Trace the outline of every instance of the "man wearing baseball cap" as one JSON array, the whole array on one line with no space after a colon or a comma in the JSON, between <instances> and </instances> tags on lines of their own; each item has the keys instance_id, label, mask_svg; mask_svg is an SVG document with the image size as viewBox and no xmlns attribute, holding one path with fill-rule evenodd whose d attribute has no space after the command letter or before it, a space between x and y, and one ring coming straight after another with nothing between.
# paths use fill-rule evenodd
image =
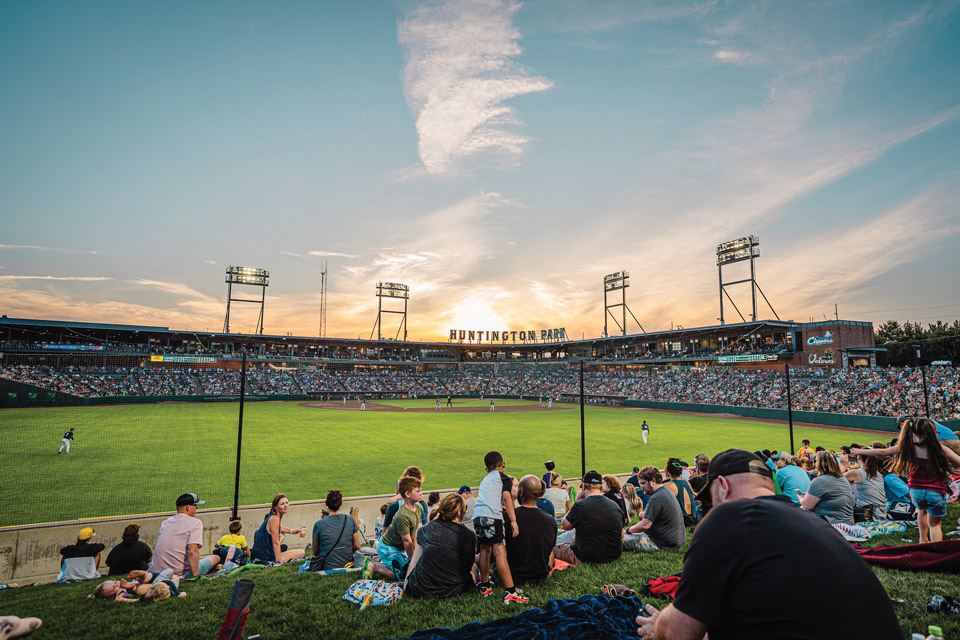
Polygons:
<instances>
[{"instance_id":1,"label":"man wearing baseball cap","mask_svg":"<svg viewBox=\"0 0 960 640\"><path fill-rule=\"evenodd\" d=\"M560 543L554 549L555 558L576 565L584 563L601 563L612 562L620 557L622 550L621 546L623 515L616 503L602 494L602 475L594 470L590 470L584 475L582 484L583 498L575 502L561 522L561 527L566 531L575 530L575 537L572 543Z\"/></svg>"},{"instance_id":2,"label":"man wearing baseball cap","mask_svg":"<svg viewBox=\"0 0 960 640\"><path fill-rule=\"evenodd\" d=\"M707 486L714 506L695 531L685 558L681 580L673 603L660 611L649 605L645 608L650 617L637 617L638 634L647 640L659 638L701 639L708 632L711 638L746 638L781 637L788 628L793 639L842 640L852 636L883 640L903 637L889 599L872 569L827 522L797 507L787 497L775 495L772 473L760 458L747 450L729 449L711 459ZM815 570L796 572L796 566L816 567ZM851 616L857 610L868 614Z\"/></svg>"},{"instance_id":3,"label":"man wearing baseball cap","mask_svg":"<svg viewBox=\"0 0 960 640\"><path fill-rule=\"evenodd\" d=\"M200 556L203 527L202 522L195 516L198 506L206 503L194 493L184 493L176 499L177 513L166 520L161 524L152 562L149 571L158 572L168 569L185 578L206 574L219 563L219 555Z\"/></svg>"},{"instance_id":4,"label":"man wearing baseball cap","mask_svg":"<svg viewBox=\"0 0 960 640\"><path fill-rule=\"evenodd\" d=\"M104 545L89 542L96 534L93 528L85 527L79 530L76 544L69 545L60 549L61 559L61 570L56 582L71 582L99 578L100 575L98 571L102 552Z\"/></svg>"}]
</instances>

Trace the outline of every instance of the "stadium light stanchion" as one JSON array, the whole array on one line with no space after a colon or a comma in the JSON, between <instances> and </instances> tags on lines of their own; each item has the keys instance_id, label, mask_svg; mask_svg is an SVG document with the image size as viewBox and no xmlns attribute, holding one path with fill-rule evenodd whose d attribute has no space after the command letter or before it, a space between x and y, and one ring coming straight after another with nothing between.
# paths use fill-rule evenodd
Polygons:
<instances>
[{"instance_id":1,"label":"stadium light stanchion","mask_svg":"<svg viewBox=\"0 0 960 640\"><path fill-rule=\"evenodd\" d=\"M788 418L790 441L790 450L791 456L795 454L794 442L793 425L792 408L791 389L789 363L785 362L786 386L787 390Z\"/></svg>"},{"instance_id":2,"label":"stadium light stanchion","mask_svg":"<svg viewBox=\"0 0 960 640\"><path fill-rule=\"evenodd\" d=\"M580 364L579 378L580 386L580 415L581 437L581 477L582 479L586 472L585 455L585 429L584 408L585 404L584 383L584 363L581 359Z\"/></svg>"},{"instance_id":3,"label":"stadium light stanchion","mask_svg":"<svg viewBox=\"0 0 960 640\"><path fill-rule=\"evenodd\" d=\"M247 367L247 357L246 348L243 349L242 360L240 396L238 427L237 452L236 458L235 481L235 486L233 508L231 520L239 520L238 511L240 475L241 455L243 415L245 396L246 375Z\"/></svg>"}]
</instances>

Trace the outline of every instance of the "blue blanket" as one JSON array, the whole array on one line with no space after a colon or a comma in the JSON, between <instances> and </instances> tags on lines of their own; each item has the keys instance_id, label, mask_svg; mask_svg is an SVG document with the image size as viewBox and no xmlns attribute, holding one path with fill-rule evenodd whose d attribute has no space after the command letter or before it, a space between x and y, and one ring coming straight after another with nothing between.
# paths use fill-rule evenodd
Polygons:
<instances>
[{"instance_id":1,"label":"blue blanket","mask_svg":"<svg viewBox=\"0 0 960 640\"><path fill-rule=\"evenodd\" d=\"M598 638L637 639L637 628L634 620L641 606L639 598L618 596L614 598L603 596L585 595L577 600L561 599L551 599L543 609L535 608L525 611L514 617L504 618L484 623L472 622L458 629L438 628L417 631L410 636L408 640L488 640L495 638L506 640L523 640L574 639L593 640Z\"/></svg>"}]
</instances>

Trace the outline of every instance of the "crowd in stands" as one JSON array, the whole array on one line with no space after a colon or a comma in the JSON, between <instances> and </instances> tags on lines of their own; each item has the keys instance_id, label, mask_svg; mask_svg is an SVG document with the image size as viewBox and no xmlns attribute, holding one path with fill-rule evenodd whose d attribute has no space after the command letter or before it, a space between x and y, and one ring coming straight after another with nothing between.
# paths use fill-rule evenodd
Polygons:
<instances>
[{"instance_id":1,"label":"crowd in stands","mask_svg":"<svg viewBox=\"0 0 960 640\"><path fill-rule=\"evenodd\" d=\"M580 395L579 368L562 364L541 365L511 363L434 366L420 370L411 367L275 369L250 367L247 393L286 395L309 393L388 394L418 396L476 395L575 398ZM665 371L594 366L585 371L584 393L593 404L617 404L625 399L786 409L786 379L780 370L715 367ZM237 370L103 367L67 367L59 369L44 365L0 365L0 377L78 396L99 397L137 395L158 396L206 394L215 395L238 395L240 374ZM793 410L877 416L895 416L925 406L921 371L909 368L851 368L834 370L794 369L790 378ZM931 366L925 373L931 416L938 419L960 418L960 375L956 368Z\"/></svg>"}]
</instances>

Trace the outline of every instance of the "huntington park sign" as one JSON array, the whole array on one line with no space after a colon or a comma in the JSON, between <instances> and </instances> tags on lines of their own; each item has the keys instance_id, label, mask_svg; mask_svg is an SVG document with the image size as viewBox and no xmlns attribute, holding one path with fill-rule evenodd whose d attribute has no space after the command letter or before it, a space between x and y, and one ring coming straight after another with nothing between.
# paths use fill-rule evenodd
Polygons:
<instances>
[{"instance_id":1,"label":"huntington park sign","mask_svg":"<svg viewBox=\"0 0 960 640\"><path fill-rule=\"evenodd\" d=\"M565 328L550 328L552 329L530 330L524 331L510 330L496 331L458 330L454 329L449 331L449 341L453 342L500 343L547 343L564 341L567 337Z\"/></svg>"}]
</instances>

